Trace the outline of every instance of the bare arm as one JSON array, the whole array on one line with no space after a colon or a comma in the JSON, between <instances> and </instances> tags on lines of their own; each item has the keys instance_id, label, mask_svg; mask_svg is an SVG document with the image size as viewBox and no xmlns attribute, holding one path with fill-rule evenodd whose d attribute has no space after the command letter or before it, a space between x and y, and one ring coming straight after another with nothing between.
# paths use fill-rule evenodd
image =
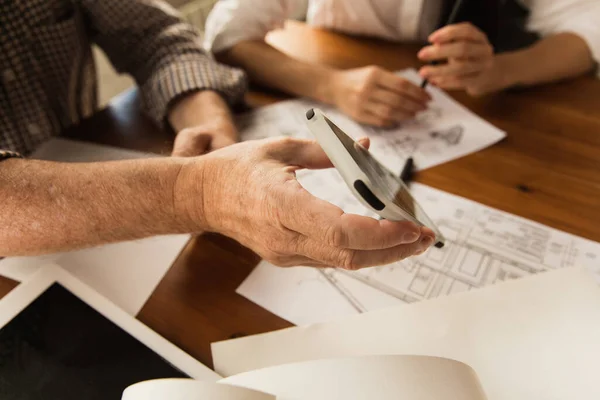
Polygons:
<instances>
[{"instance_id":1,"label":"bare arm","mask_svg":"<svg viewBox=\"0 0 600 400\"><path fill-rule=\"evenodd\" d=\"M288 56L261 40L241 41L228 50L222 52L217 55L223 61L244 68L252 79L261 84L285 91L294 95L312 98L327 104L332 104L357 121L377 126L387 127L411 118L417 113L426 109L426 103L431 99L427 92L410 82L390 72L374 66L348 70L338 70L322 65L306 63Z\"/></svg>"},{"instance_id":2,"label":"bare arm","mask_svg":"<svg viewBox=\"0 0 600 400\"><path fill-rule=\"evenodd\" d=\"M205 231L219 232L237 240L268 260L279 265L336 266L351 269L386 264L425 251L434 241L434 232L409 222L378 221L371 218L348 214L331 204L312 196L296 181L294 171L300 168L327 168L332 166L317 142L286 138L277 140L250 141L229 146L201 157L189 158L172 158L85 164L67 164L11 159L0 163L0 194L4 203L0 213L0 254L5 256L35 254L83 247L159 234Z\"/></svg>"},{"instance_id":3,"label":"bare arm","mask_svg":"<svg viewBox=\"0 0 600 400\"><path fill-rule=\"evenodd\" d=\"M190 228L183 219L179 220L175 209L173 189L181 164L177 159L143 160L104 163L72 164L16 159L10 159L0 163L0 196L2 203L0 210L0 256L29 255L67 250L160 234L188 232Z\"/></svg>"},{"instance_id":4,"label":"bare arm","mask_svg":"<svg viewBox=\"0 0 600 400\"><path fill-rule=\"evenodd\" d=\"M587 43L578 35L570 33L561 33L543 39L529 48L519 51L498 55L498 62L505 75L505 83L507 87L519 85L531 86L575 77L590 71L594 68L595 63Z\"/></svg>"},{"instance_id":5,"label":"bare arm","mask_svg":"<svg viewBox=\"0 0 600 400\"><path fill-rule=\"evenodd\" d=\"M311 64L297 60L276 49L262 40L246 40L238 43L231 48L218 54L217 59L246 70L252 80L262 85L285 91L295 95L309 97L330 104L334 104L333 92L331 85L335 70L326 66L315 64Z\"/></svg>"}]
</instances>

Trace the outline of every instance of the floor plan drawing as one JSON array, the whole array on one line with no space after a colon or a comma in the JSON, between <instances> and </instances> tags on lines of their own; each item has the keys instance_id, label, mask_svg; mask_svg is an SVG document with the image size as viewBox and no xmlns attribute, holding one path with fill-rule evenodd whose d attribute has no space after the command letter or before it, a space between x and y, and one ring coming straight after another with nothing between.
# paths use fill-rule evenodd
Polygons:
<instances>
[{"instance_id":1,"label":"floor plan drawing","mask_svg":"<svg viewBox=\"0 0 600 400\"><path fill-rule=\"evenodd\" d=\"M448 240L442 249L432 248L422 255L389 265L352 272L332 269L322 270L301 267L282 270L263 261L239 288L238 292L280 316L296 324L320 322L393 305L411 303L431 298L449 295L493 284L502 281L564 267L585 266L600 280L600 244L425 186L413 183L411 192ZM308 173L298 179L312 193L336 204L345 210L360 211L360 204L356 204L348 191L345 195L340 181L334 181L332 176L321 175L316 177ZM327 190L323 189L323 180L328 181Z\"/></svg>"},{"instance_id":2,"label":"floor plan drawing","mask_svg":"<svg viewBox=\"0 0 600 400\"><path fill-rule=\"evenodd\" d=\"M404 122L393 128L384 129L358 124L332 107L305 99L284 101L270 106L263 107L237 117L237 123L242 140L252 140L283 136L302 138L315 138L307 127L305 115L310 108L319 108L336 124L348 134L356 139L362 136L368 136L371 140L370 152L391 170L399 170L403 165L406 158L413 157L417 169L425 169L463 156L491 145L505 137L505 133L477 116L454 100L440 89L431 87L429 91L434 99L427 110L419 114L412 120ZM417 72L413 70L406 70L398 73L416 82L421 82Z\"/></svg>"}]
</instances>

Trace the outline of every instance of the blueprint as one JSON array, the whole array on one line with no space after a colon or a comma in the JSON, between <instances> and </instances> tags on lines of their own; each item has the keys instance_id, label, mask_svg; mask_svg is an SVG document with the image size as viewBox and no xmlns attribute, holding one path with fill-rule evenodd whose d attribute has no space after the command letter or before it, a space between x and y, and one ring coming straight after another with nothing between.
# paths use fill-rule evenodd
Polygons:
<instances>
[{"instance_id":1,"label":"blueprint","mask_svg":"<svg viewBox=\"0 0 600 400\"><path fill-rule=\"evenodd\" d=\"M309 109L315 107L325 112L328 117L348 134L353 137L369 136L371 140L370 152L392 171L399 171L408 157L413 156L417 169L423 169L438 165L480 150L493 144L505 137L505 133L471 112L438 88L432 87L428 89L433 99L427 110L419 114L415 118L392 129L380 129L356 123L332 107L304 99L281 102L240 116L237 120L238 126L243 140L251 140L282 136L288 136L300 138L314 138L306 125L305 113ZM415 70L409 69L398 73L404 77L419 84L420 78Z\"/></svg>"},{"instance_id":2,"label":"blueprint","mask_svg":"<svg viewBox=\"0 0 600 400\"><path fill-rule=\"evenodd\" d=\"M447 239L446 245L443 249L432 248L422 255L389 265L352 272L332 269L320 270L306 267L278 268L262 261L238 289L239 293L290 322L300 325L325 321L389 306L411 303L426 299L453 294L511 279L564 267L581 266L590 268L600 282L600 244L540 224L424 185L411 184L411 192ZM298 177L305 188L315 195L339 206L347 212L369 215L365 208L354 198L335 170L306 172Z\"/></svg>"}]
</instances>

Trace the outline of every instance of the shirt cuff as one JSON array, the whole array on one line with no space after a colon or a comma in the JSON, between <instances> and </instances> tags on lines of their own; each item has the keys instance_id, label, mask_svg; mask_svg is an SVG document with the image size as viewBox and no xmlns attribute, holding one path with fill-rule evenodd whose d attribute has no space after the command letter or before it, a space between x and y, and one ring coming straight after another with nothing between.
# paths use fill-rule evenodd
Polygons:
<instances>
[{"instance_id":1,"label":"shirt cuff","mask_svg":"<svg viewBox=\"0 0 600 400\"><path fill-rule=\"evenodd\" d=\"M2 161L11 158L22 158L22 157L19 153L11 151L5 150L0 150L0 161Z\"/></svg>"},{"instance_id":2,"label":"shirt cuff","mask_svg":"<svg viewBox=\"0 0 600 400\"><path fill-rule=\"evenodd\" d=\"M190 54L179 56L174 60L159 68L141 87L144 106L151 117L160 125L165 124L170 105L181 96L188 93L203 90L211 90L220 94L231 107L243 102L248 85L245 73L241 70L219 64L210 57L203 55Z\"/></svg>"}]
</instances>

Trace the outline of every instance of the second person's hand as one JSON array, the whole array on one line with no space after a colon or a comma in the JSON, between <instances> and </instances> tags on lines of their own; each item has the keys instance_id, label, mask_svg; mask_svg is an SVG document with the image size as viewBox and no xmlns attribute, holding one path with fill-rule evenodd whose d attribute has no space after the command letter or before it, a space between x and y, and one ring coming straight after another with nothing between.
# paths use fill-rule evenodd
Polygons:
<instances>
[{"instance_id":1,"label":"second person's hand","mask_svg":"<svg viewBox=\"0 0 600 400\"><path fill-rule=\"evenodd\" d=\"M188 224L202 230L218 232L235 239L269 261L280 266L338 267L352 270L391 263L423 252L433 244L435 235L430 229L418 227L410 222L379 221L371 218L345 213L339 208L308 193L296 180L295 171L304 168L328 168L332 166L326 155L315 141L284 138L239 143L201 157L179 160L183 165L174 188L174 200L178 215L187 215ZM361 141L367 147L369 141Z\"/></svg>"},{"instance_id":2,"label":"second person's hand","mask_svg":"<svg viewBox=\"0 0 600 400\"><path fill-rule=\"evenodd\" d=\"M376 66L371 66L356 69L335 71L329 83L329 98L334 105L357 122L364 123L380 127L390 127L400 122L413 118L417 113L426 109L431 97L427 92L411 82L391 72Z\"/></svg>"},{"instance_id":3,"label":"second person's hand","mask_svg":"<svg viewBox=\"0 0 600 400\"><path fill-rule=\"evenodd\" d=\"M431 34L429 38L431 45L425 47L418 53L418 57L424 62L443 61L448 61L441 65L430 65L420 68L420 75L431 83L443 89L450 90L462 89L473 96L479 96L503 89L506 85L504 72L498 57L494 53L494 49L485 33L470 23L466 22L444 27Z\"/></svg>"}]
</instances>

